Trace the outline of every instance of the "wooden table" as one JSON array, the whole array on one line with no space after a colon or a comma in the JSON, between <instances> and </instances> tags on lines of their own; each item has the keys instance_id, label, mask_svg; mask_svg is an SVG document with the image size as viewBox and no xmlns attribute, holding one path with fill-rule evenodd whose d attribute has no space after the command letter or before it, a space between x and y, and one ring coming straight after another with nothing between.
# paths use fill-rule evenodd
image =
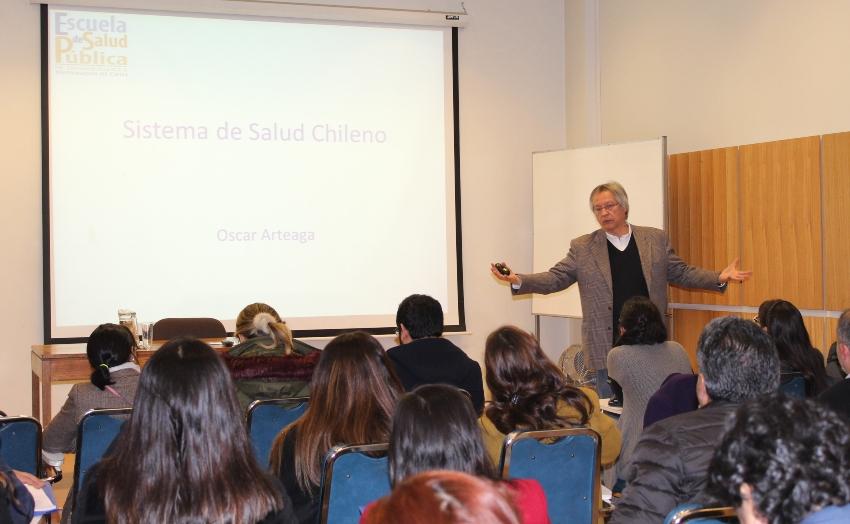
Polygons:
<instances>
[{"instance_id":1,"label":"wooden table","mask_svg":"<svg viewBox=\"0 0 850 524\"><path fill-rule=\"evenodd\" d=\"M61 381L89 381L92 371L86 355L86 344L82 343L68 344L31 345L32 397L32 416L39 419L43 427L52 419L51 388L54 382ZM150 357L165 341L154 341L150 350L137 350L136 357L139 364L143 365ZM215 349L220 350L227 349L220 345L220 339L205 340L212 344Z\"/></svg>"}]
</instances>

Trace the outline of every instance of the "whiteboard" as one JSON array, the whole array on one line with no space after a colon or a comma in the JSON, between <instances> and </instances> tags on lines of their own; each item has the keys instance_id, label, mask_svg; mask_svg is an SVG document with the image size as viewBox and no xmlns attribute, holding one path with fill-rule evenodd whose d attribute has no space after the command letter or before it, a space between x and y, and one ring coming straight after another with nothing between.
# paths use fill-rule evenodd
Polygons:
<instances>
[{"instance_id":1,"label":"whiteboard","mask_svg":"<svg viewBox=\"0 0 850 524\"><path fill-rule=\"evenodd\" d=\"M600 228L589 206L589 194L597 185L613 180L623 185L629 197L629 223L666 229L666 136L653 140L576 149L533 153L533 272L546 271L566 255L572 239ZM582 314L577 283L564 291L547 295L534 294L532 300L532 314L581 318Z\"/></svg>"}]
</instances>

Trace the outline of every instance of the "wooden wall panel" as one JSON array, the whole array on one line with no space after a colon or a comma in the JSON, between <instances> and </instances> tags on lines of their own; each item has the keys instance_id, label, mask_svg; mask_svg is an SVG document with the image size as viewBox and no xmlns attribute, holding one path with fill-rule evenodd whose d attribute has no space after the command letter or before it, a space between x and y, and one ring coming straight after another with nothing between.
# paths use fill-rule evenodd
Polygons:
<instances>
[{"instance_id":1,"label":"wooden wall panel","mask_svg":"<svg viewBox=\"0 0 850 524\"><path fill-rule=\"evenodd\" d=\"M740 225L738 210L737 148L732 147L669 156L668 173L668 227L672 244L677 253L689 264L715 270L722 270L732 260L740 255ZM703 291L690 291L675 287L671 287L671 301L675 303L700 304L736 304L740 302L740 286L730 286L726 293L715 293Z\"/></svg>"},{"instance_id":2,"label":"wooden wall panel","mask_svg":"<svg viewBox=\"0 0 850 524\"><path fill-rule=\"evenodd\" d=\"M823 168L824 236L826 309L840 311L850 307L850 133L846 132L823 136Z\"/></svg>"},{"instance_id":3,"label":"wooden wall panel","mask_svg":"<svg viewBox=\"0 0 850 524\"><path fill-rule=\"evenodd\" d=\"M836 341L836 334L838 323L838 318L827 318L825 324L825 332L823 345L818 347L824 355L825 359L828 354L829 348L832 343Z\"/></svg>"},{"instance_id":4,"label":"wooden wall panel","mask_svg":"<svg viewBox=\"0 0 850 524\"><path fill-rule=\"evenodd\" d=\"M828 319L821 317L804 317L804 323L809 333L811 343L814 347L819 349L823 353L824 361L825 361L827 352L832 339L830 337L830 343L825 343L828 336Z\"/></svg>"},{"instance_id":5,"label":"wooden wall panel","mask_svg":"<svg viewBox=\"0 0 850 524\"><path fill-rule=\"evenodd\" d=\"M823 305L823 293L820 161L820 138L816 136L739 147L739 168L742 238L742 258L754 272L753 278L743 285L743 305L758 306L764 299L781 298L791 301L801 309L821 309Z\"/></svg>"}]
</instances>

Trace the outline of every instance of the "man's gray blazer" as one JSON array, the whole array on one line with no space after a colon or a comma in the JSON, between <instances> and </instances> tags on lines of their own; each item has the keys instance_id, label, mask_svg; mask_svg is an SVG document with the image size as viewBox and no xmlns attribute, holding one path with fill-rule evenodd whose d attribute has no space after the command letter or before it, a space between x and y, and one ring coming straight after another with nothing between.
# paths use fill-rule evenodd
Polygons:
<instances>
[{"instance_id":1,"label":"man's gray blazer","mask_svg":"<svg viewBox=\"0 0 850 524\"><path fill-rule=\"evenodd\" d=\"M531 274L520 274L521 282L519 289L513 290L514 294L538 293L547 294L563 290L578 282L583 316L582 329L582 341L589 367L595 369L605 369L607 353L613 346L613 289L606 235L604 230L600 229L572 240L567 256L546 272ZM642 269L649 293L649 297L664 316L667 309L667 282L688 288L722 291L718 286L719 273L687 265L673 250L665 232L655 228L631 225L632 231L640 256Z\"/></svg>"}]
</instances>

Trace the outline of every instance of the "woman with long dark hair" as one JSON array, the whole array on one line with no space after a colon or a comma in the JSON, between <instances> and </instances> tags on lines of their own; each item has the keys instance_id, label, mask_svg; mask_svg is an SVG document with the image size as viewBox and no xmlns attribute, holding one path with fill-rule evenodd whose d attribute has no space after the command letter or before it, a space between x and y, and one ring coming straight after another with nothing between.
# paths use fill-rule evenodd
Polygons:
<instances>
[{"instance_id":1,"label":"woman with long dark hair","mask_svg":"<svg viewBox=\"0 0 850 524\"><path fill-rule=\"evenodd\" d=\"M132 406L139 380L140 368L135 362L135 352L136 343L130 330L122 325L107 323L99 326L91 333L88 339L86 349L87 358L92 371L89 383L74 384L65 402L57 416L53 418L43 432L42 453L45 463L58 469L64 461L64 453L75 452L78 423L87 411L97 408L128 408Z\"/></svg>"},{"instance_id":2,"label":"woman with long dark hair","mask_svg":"<svg viewBox=\"0 0 850 524\"><path fill-rule=\"evenodd\" d=\"M420 386L403 396L399 402L393 418L389 452L389 468L391 485L396 488L406 479L420 473L432 470L451 470L478 476L496 482L499 478L484 446L480 429L477 423L477 415L468 393L452 385L434 384ZM518 479L504 482L505 490L522 517L521 521L526 524L545 524L549 522L545 495L539 483L533 480ZM364 514L360 522L369 522L371 505Z\"/></svg>"},{"instance_id":3,"label":"woman with long dark hair","mask_svg":"<svg viewBox=\"0 0 850 524\"><path fill-rule=\"evenodd\" d=\"M649 398L657 391L668 376L674 373L692 374L690 361L683 347L676 342L667 340L667 330L659 311L653 302L645 297L633 297L624 304L619 321L619 338L615 347L607 354L608 375L620 385L623 395L623 413L617 422L623 437L622 449L617 465L618 476L622 477L622 473L628 465L633 450L642 432L644 416Z\"/></svg>"},{"instance_id":4,"label":"woman with long dark hair","mask_svg":"<svg viewBox=\"0 0 850 524\"><path fill-rule=\"evenodd\" d=\"M331 447L338 444L365 444L389 441L392 414L402 388L380 343L366 332L353 332L336 336L324 349L313 374L310 405L303 416L283 430L275 440L270 459L272 470L277 474L291 498L299 521L311 524L316 521L319 511L319 490L323 457Z\"/></svg>"},{"instance_id":5,"label":"woman with long dark hair","mask_svg":"<svg viewBox=\"0 0 850 524\"><path fill-rule=\"evenodd\" d=\"M800 312L793 304L785 300L774 300L764 301L759 310L758 322L774 340L780 360L780 379L783 384L788 382L797 376L801 376L806 380L806 397L816 396L828 387L824 358L820 351L812 346L810 337Z\"/></svg>"},{"instance_id":6,"label":"woman with long dark hair","mask_svg":"<svg viewBox=\"0 0 850 524\"><path fill-rule=\"evenodd\" d=\"M606 465L614 462L619 454L621 443L621 435L613 420L602 413L597 394L589 388L578 388L569 384L564 374L544 353L535 337L517 327L504 326L491 333L486 340L485 351L486 381L492 395L492 399L480 421L486 447L493 462L498 463L504 438L510 432L516 430L538 430L577 426L588 427L600 434L602 440L601 464Z\"/></svg>"},{"instance_id":7,"label":"woman with long dark hair","mask_svg":"<svg viewBox=\"0 0 850 524\"><path fill-rule=\"evenodd\" d=\"M255 460L229 374L221 358L205 342L188 338L178 338L168 342L152 356L142 373L131 417L109 453L88 473L73 516L74 522L145 523L192 523L201 522L242 524L295 522L291 506L275 478L266 473Z\"/></svg>"},{"instance_id":8,"label":"woman with long dark hair","mask_svg":"<svg viewBox=\"0 0 850 524\"><path fill-rule=\"evenodd\" d=\"M242 407L247 408L253 400L309 396L309 386L312 374L320 354L318 349L300 341L293 339L290 329L274 308L264 303L252 303L241 310L236 320L235 333L240 342L225 353L225 362L230 370L236 386L238 398Z\"/></svg>"}]
</instances>

